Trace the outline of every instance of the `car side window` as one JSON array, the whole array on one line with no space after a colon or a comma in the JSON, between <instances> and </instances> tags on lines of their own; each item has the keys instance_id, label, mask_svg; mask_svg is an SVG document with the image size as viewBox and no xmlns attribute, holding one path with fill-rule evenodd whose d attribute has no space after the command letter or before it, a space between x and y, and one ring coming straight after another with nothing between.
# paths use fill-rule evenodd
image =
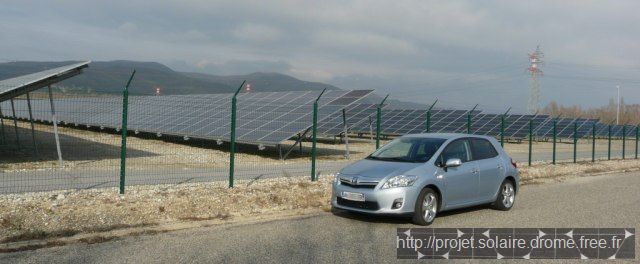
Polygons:
<instances>
[{"instance_id":1,"label":"car side window","mask_svg":"<svg viewBox=\"0 0 640 264\"><path fill-rule=\"evenodd\" d=\"M443 165L448 159L456 158L460 159L463 163L467 162L471 159L470 154L470 149L468 140L464 139L456 140L448 144L445 148L440 156L439 160Z\"/></svg>"},{"instance_id":2,"label":"car side window","mask_svg":"<svg viewBox=\"0 0 640 264\"><path fill-rule=\"evenodd\" d=\"M498 156L498 153L494 147L492 143L485 139L476 138L472 139L471 138L472 151L474 160L479 160L492 158Z\"/></svg>"}]
</instances>

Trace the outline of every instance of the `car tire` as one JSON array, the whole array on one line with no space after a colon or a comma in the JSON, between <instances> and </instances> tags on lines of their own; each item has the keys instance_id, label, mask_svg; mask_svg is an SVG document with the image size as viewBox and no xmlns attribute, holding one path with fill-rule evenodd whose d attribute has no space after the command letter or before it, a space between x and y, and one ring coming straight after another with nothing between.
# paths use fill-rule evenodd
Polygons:
<instances>
[{"instance_id":1,"label":"car tire","mask_svg":"<svg viewBox=\"0 0 640 264\"><path fill-rule=\"evenodd\" d=\"M437 193L432 189L427 187L427 188L422 189L415 204L413 219L413 223L417 225L427 226L433 223L439 208L439 198ZM427 216L427 209L430 212Z\"/></svg>"},{"instance_id":2,"label":"car tire","mask_svg":"<svg viewBox=\"0 0 640 264\"><path fill-rule=\"evenodd\" d=\"M511 180L505 179L501 185L498 193L496 201L493 202L492 207L497 210L507 211L512 209L515 202L516 192L514 184Z\"/></svg>"}]
</instances>

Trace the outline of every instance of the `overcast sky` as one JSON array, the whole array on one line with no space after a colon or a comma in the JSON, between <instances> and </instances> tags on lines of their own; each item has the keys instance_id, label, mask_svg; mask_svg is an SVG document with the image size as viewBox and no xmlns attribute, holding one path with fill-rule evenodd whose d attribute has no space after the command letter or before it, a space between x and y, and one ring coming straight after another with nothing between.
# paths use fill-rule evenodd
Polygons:
<instances>
[{"instance_id":1,"label":"overcast sky","mask_svg":"<svg viewBox=\"0 0 640 264\"><path fill-rule=\"evenodd\" d=\"M118 1L23 1L3 1L0 5L0 60L108 60L123 59L161 62L177 70L205 72L215 74L241 74L260 71L285 73L306 80L328 82L346 89L361 88L376 88L380 94L389 92L396 98L427 103L437 98L454 105L466 106L481 101L491 107L500 108L507 103L521 105L527 102L527 54L540 44L546 56L545 75L542 82L542 104L554 99L566 104L603 105L614 95L615 84L621 84L627 102L640 103L640 44L640 1L373 1L241 1L140 1L136 0ZM496 103L485 103L492 98L497 98Z\"/></svg>"}]
</instances>

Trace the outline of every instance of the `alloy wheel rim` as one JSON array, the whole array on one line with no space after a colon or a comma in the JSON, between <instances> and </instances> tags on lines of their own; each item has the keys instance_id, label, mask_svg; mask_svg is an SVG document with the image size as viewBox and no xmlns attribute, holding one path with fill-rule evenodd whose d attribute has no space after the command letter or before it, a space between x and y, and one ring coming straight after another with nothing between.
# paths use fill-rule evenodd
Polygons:
<instances>
[{"instance_id":1,"label":"alloy wheel rim","mask_svg":"<svg viewBox=\"0 0 640 264\"><path fill-rule=\"evenodd\" d=\"M437 210L437 199L434 194L430 193L428 193L425 197L423 201L422 207L424 214L423 212L423 217L426 222L431 222L435 218Z\"/></svg>"},{"instance_id":2,"label":"alloy wheel rim","mask_svg":"<svg viewBox=\"0 0 640 264\"><path fill-rule=\"evenodd\" d=\"M510 208L513 204L515 199L514 189L512 185L513 184L507 183L503 186L502 191L503 198L502 202L503 204L506 208Z\"/></svg>"}]
</instances>

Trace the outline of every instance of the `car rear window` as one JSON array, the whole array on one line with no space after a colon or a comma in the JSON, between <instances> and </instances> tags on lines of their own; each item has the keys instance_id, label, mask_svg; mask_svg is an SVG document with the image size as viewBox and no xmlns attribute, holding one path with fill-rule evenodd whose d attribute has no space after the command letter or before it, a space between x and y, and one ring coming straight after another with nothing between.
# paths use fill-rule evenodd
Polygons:
<instances>
[{"instance_id":1,"label":"car rear window","mask_svg":"<svg viewBox=\"0 0 640 264\"><path fill-rule=\"evenodd\" d=\"M472 147L473 159L476 160L487 159L492 158L498 156L498 153L494 147L492 143L485 139L475 138L471 139Z\"/></svg>"}]
</instances>

